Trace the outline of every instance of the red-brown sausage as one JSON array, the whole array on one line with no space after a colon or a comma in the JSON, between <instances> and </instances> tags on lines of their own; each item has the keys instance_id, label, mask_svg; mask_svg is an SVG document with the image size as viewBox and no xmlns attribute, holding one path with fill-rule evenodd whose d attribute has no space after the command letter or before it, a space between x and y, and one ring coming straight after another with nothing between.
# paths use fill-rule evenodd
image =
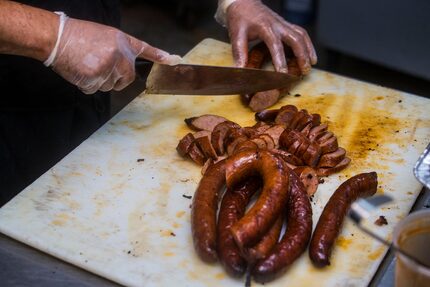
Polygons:
<instances>
[{"instance_id":1,"label":"red-brown sausage","mask_svg":"<svg viewBox=\"0 0 430 287\"><path fill-rule=\"evenodd\" d=\"M313 168L306 166L301 166L299 167L298 167L293 170L299 177L301 181L304 186L307 193L309 197L313 195L317 190L319 184L319 180L316 172Z\"/></svg>"},{"instance_id":2,"label":"red-brown sausage","mask_svg":"<svg viewBox=\"0 0 430 287\"><path fill-rule=\"evenodd\" d=\"M253 47L249 52L248 55L248 61L246 65L247 68L260 69L262 66L265 60L269 55L269 51L267 47L264 43L265 42L261 42ZM255 94L244 94L246 95L241 95L241 99L244 104L248 105L252 99L253 95Z\"/></svg>"},{"instance_id":3,"label":"red-brown sausage","mask_svg":"<svg viewBox=\"0 0 430 287\"><path fill-rule=\"evenodd\" d=\"M240 249L238 248L230 231L230 227L240 219L244 214L247 206L252 196L261 186L261 182L258 177L253 177L244 183L243 183L237 188L227 190L222 200L218 217L217 234L217 250L218 256L227 273L235 277L240 277L245 273L247 265L246 260L242 257Z\"/></svg>"},{"instance_id":4,"label":"red-brown sausage","mask_svg":"<svg viewBox=\"0 0 430 287\"><path fill-rule=\"evenodd\" d=\"M279 217L274 224L269 230L262 238L259 243L252 247L244 250L244 255L248 262L251 264L255 263L256 261L266 257L278 242L284 220L284 215L282 211Z\"/></svg>"},{"instance_id":5,"label":"red-brown sausage","mask_svg":"<svg viewBox=\"0 0 430 287\"><path fill-rule=\"evenodd\" d=\"M202 260L206 262L214 262L217 260L216 243L216 216L220 194L225 184L225 160L222 160L214 164L210 165L201 180L193 197L193 200L191 214L191 223L194 247L197 253Z\"/></svg>"},{"instance_id":6,"label":"red-brown sausage","mask_svg":"<svg viewBox=\"0 0 430 287\"><path fill-rule=\"evenodd\" d=\"M265 109L265 110L255 113L255 119L258 121L269 122L273 122L275 119L280 110L278 109Z\"/></svg>"},{"instance_id":7,"label":"red-brown sausage","mask_svg":"<svg viewBox=\"0 0 430 287\"><path fill-rule=\"evenodd\" d=\"M371 196L376 193L378 184L376 172L359 174L347 180L340 185L330 198L325 207L319 219L311 240L309 251L310 258L314 265L318 267L323 267L330 264L329 260L334 243L340 231L343 220L353 201L360 197L366 197Z\"/></svg>"},{"instance_id":8,"label":"red-brown sausage","mask_svg":"<svg viewBox=\"0 0 430 287\"><path fill-rule=\"evenodd\" d=\"M273 89L271 90L263 91L255 93L251 98L248 104L252 111L259 112L277 103L281 96L282 91L279 89Z\"/></svg>"},{"instance_id":9,"label":"red-brown sausage","mask_svg":"<svg viewBox=\"0 0 430 287\"><path fill-rule=\"evenodd\" d=\"M290 184L290 195L287 207L287 228L281 240L267 256L266 258L257 262L254 266L252 272L254 279L258 282L266 282L272 280L285 272L288 267L304 252L311 236L312 228L312 209L306 191L297 174L289 170Z\"/></svg>"},{"instance_id":10,"label":"red-brown sausage","mask_svg":"<svg viewBox=\"0 0 430 287\"><path fill-rule=\"evenodd\" d=\"M261 194L256 202L244 217L231 227L231 230L236 242L241 249L255 245L270 228L278 218L281 211L288 199L288 177L285 176L285 168L281 160L274 155L267 151L244 151L231 156L226 161L226 181L227 187L233 187L248 177L256 174L260 174L264 183Z\"/></svg>"}]
</instances>

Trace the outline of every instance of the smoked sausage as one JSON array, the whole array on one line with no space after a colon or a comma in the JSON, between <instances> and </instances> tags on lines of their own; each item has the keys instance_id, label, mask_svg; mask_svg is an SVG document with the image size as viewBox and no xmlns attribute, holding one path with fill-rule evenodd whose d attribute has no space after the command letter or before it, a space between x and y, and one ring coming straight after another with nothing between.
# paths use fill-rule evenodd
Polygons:
<instances>
[{"instance_id":1,"label":"smoked sausage","mask_svg":"<svg viewBox=\"0 0 430 287\"><path fill-rule=\"evenodd\" d=\"M247 265L246 261L241 254L241 250L238 248L230 231L230 227L240 219L244 214L247 206L252 196L261 187L261 182L258 177L253 177L241 184L237 188L229 189L228 188L222 200L218 217L217 234L217 250L219 259L227 273L235 277L240 277L245 273Z\"/></svg>"},{"instance_id":2,"label":"smoked sausage","mask_svg":"<svg viewBox=\"0 0 430 287\"><path fill-rule=\"evenodd\" d=\"M338 235L345 216L349 208L353 201L360 197L369 197L376 193L378 184L377 176L377 172L372 172L368 173L362 173L350 178L340 185L330 198L323 210L312 237L309 250L310 259L316 267L323 267L330 264L329 260L333 246Z\"/></svg>"},{"instance_id":3,"label":"smoked sausage","mask_svg":"<svg viewBox=\"0 0 430 287\"><path fill-rule=\"evenodd\" d=\"M281 240L266 257L255 264L252 271L252 275L256 281L262 283L270 281L274 279L285 272L288 267L305 251L312 233L312 210L306 190L296 173L289 170L290 188L290 194L287 207L287 225L286 230Z\"/></svg>"},{"instance_id":4,"label":"smoked sausage","mask_svg":"<svg viewBox=\"0 0 430 287\"><path fill-rule=\"evenodd\" d=\"M225 184L225 160L222 160L214 164L210 165L200 181L193 198L191 214L191 222L193 241L196 252L201 259L206 262L216 262L217 258L216 245L216 217L219 199L220 195Z\"/></svg>"},{"instance_id":5,"label":"smoked sausage","mask_svg":"<svg viewBox=\"0 0 430 287\"><path fill-rule=\"evenodd\" d=\"M281 211L288 201L289 181L286 175L285 166L279 158L267 151L255 151L247 150L233 155L226 159L226 182L228 189L234 186L250 176L260 175L263 181L263 189L257 201L247 213L236 223L231 228L232 234L236 242L241 249L255 245L270 228L278 218Z\"/></svg>"}]
</instances>

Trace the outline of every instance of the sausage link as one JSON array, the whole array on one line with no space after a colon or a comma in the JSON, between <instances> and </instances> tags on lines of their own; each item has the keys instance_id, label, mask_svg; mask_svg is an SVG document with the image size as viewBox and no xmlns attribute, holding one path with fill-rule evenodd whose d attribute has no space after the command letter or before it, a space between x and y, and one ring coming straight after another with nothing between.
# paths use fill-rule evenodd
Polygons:
<instances>
[{"instance_id":1,"label":"sausage link","mask_svg":"<svg viewBox=\"0 0 430 287\"><path fill-rule=\"evenodd\" d=\"M312 230L312 209L306 190L296 173L289 170L290 190L290 194L287 207L287 228L280 242L275 246L267 257L257 262L254 266L252 272L254 279L258 282L267 282L274 279L285 272L288 267L305 251L311 236Z\"/></svg>"},{"instance_id":2,"label":"sausage link","mask_svg":"<svg viewBox=\"0 0 430 287\"><path fill-rule=\"evenodd\" d=\"M230 227L240 219L244 214L247 206L254 193L260 188L261 184L260 178L253 177L237 188L227 190L222 200L218 217L217 234L217 248L218 256L227 273L235 277L240 277L245 273L247 265L246 260L242 257L240 249L238 248L230 231Z\"/></svg>"},{"instance_id":3,"label":"sausage link","mask_svg":"<svg viewBox=\"0 0 430 287\"><path fill-rule=\"evenodd\" d=\"M225 160L222 160L214 164L210 165L200 181L199 185L193 197L193 200L191 214L191 222L193 241L196 252L201 259L206 262L214 262L217 260L216 245L216 216L220 194L225 184Z\"/></svg>"},{"instance_id":4,"label":"sausage link","mask_svg":"<svg viewBox=\"0 0 430 287\"><path fill-rule=\"evenodd\" d=\"M226 179L227 187L232 187L241 182L250 176L260 174L264 182L261 194L256 202L244 217L232 226L231 230L236 242L241 249L255 245L270 228L278 218L281 211L288 199L288 185L289 181L285 174L285 168L281 160L274 155L267 151L245 151L232 155L226 161Z\"/></svg>"},{"instance_id":5,"label":"sausage link","mask_svg":"<svg viewBox=\"0 0 430 287\"><path fill-rule=\"evenodd\" d=\"M309 251L310 258L314 265L318 267L323 267L330 264L329 260L334 243L340 231L343 220L353 201L360 197L366 197L371 196L376 193L378 182L376 172L359 174L347 180L340 185L330 198L325 207L319 219L311 240Z\"/></svg>"},{"instance_id":6,"label":"sausage link","mask_svg":"<svg viewBox=\"0 0 430 287\"><path fill-rule=\"evenodd\" d=\"M251 264L255 263L258 260L265 258L278 242L284 220L284 215L282 211L280 215L268 232L262 238L259 243L252 247L244 250L244 255L248 262Z\"/></svg>"},{"instance_id":7,"label":"sausage link","mask_svg":"<svg viewBox=\"0 0 430 287\"><path fill-rule=\"evenodd\" d=\"M260 69L262 66L265 60L269 55L269 51L267 47L264 43L265 42L261 42L253 47L249 52L248 55L248 61L246 65L247 68ZM246 95L241 95L241 99L244 104L248 105L252 99L254 95L255 94L244 94Z\"/></svg>"}]
</instances>

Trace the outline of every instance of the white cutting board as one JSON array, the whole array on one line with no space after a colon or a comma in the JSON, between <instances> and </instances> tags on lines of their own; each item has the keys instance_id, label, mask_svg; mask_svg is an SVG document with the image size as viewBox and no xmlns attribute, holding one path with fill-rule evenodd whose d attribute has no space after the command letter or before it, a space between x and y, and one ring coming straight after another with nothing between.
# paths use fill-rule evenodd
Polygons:
<instances>
[{"instance_id":1,"label":"white cutting board","mask_svg":"<svg viewBox=\"0 0 430 287\"><path fill-rule=\"evenodd\" d=\"M193 195L200 178L200 167L177 155L175 148L180 138L188 132L183 119L206 113L216 113L244 125L254 124L252 112L241 105L238 96L199 97L195 96L141 95L72 152L0 210L0 231L18 240L99 275L125 285L140 286L243 286L244 281L231 279L218 264L208 265L198 259L193 249L190 227L190 200L182 195ZM294 104L313 113L321 113L323 122L328 121L330 129L338 136L340 145L346 148L352 160L351 167L338 174L330 176L319 188L313 202L315 224L326 201L338 185L348 177L361 172L376 170L380 179L379 192L395 196L396 202L381 210L390 224L376 229L389 239L394 225L408 213L421 188L412 173L414 163L430 139L430 100L342 77L314 69L310 75L276 105ZM265 286L315 286L316 282L320 286L366 286L371 279L387 249L366 237L350 222L346 221L332 257L332 265L320 271L311 266L306 252L282 277ZM219 65L232 65L230 45L207 38L186 55L189 62Z\"/></svg>"}]
</instances>

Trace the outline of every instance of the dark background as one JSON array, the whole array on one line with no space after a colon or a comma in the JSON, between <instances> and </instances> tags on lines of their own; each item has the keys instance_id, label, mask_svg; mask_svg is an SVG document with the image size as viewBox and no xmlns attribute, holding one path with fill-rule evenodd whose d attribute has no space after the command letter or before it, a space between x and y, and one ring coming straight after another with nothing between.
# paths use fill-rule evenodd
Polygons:
<instances>
[{"instance_id":1,"label":"dark background","mask_svg":"<svg viewBox=\"0 0 430 287\"><path fill-rule=\"evenodd\" d=\"M316 67L325 70L361 80L423 96L430 97L430 58L427 54L430 50L430 23L427 19L430 8L430 1L422 0L363 1L343 0L267 0L263 2L289 21L294 22L306 28L317 50L319 61ZM209 37L228 42L229 40L226 30L215 21L213 16L216 8L216 0L172 0L162 1L148 0L144 1L124 0L122 4L122 30L136 37L171 53L183 55L205 38ZM142 91L142 86L136 83L122 91L113 93L112 112L114 114ZM302 12L305 7L310 7L310 11Z\"/></svg>"}]
</instances>

